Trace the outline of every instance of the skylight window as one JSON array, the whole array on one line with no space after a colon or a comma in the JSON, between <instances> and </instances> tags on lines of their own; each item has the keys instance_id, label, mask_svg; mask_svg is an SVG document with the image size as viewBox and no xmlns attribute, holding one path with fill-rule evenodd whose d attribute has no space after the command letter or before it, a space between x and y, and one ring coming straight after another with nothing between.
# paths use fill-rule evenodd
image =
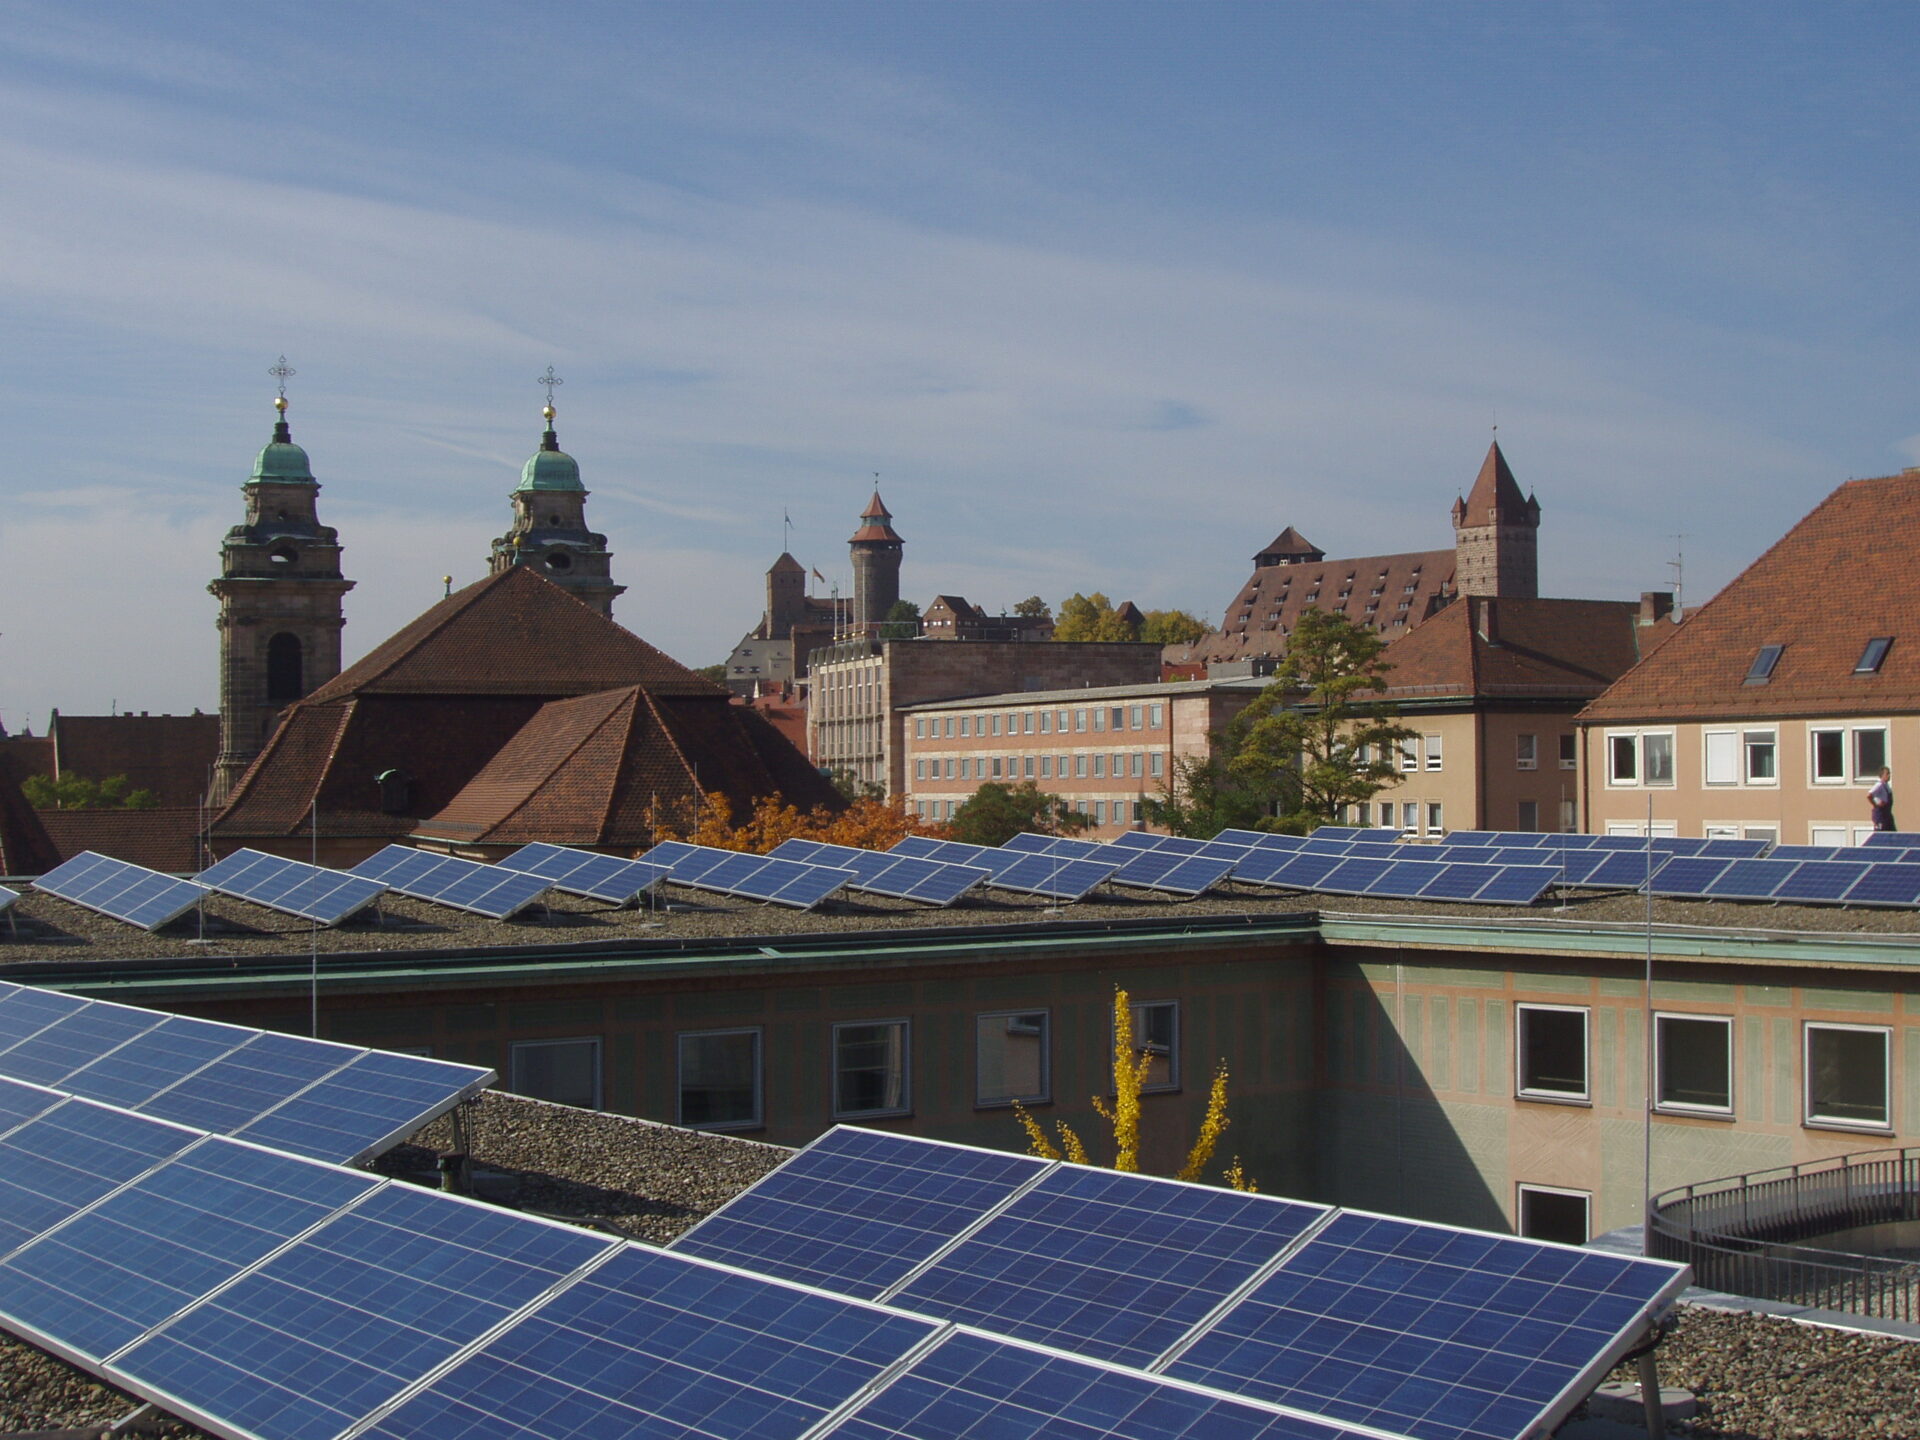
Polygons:
<instances>
[{"instance_id":1,"label":"skylight window","mask_svg":"<svg viewBox=\"0 0 1920 1440\"><path fill-rule=\"evenodd\" d=\"M1892 637L1875 637L1868 640L1864 649L1854 668L1854 674L1871 674L1878 673L1892 643Z\"/></svg>"},{"instance_id":2,"label":"skylight window","mask_svg":"<svg viewBox=\"0 0 1920 1440\"><path fill-rule=\"evenodd\" d=\"M1745 678L1745 683L1751 685L1765 684L1769 681L1784 650L1784 645L1772 644L1760 647Z\"/></svg>"}]
</instances>

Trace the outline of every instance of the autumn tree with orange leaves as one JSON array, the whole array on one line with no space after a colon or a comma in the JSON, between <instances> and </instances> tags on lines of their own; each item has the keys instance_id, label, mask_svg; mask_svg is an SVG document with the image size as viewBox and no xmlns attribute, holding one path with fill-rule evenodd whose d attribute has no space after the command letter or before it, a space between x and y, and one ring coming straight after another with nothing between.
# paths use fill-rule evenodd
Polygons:
<instances>
[{"instance_id":1,"label":"autumn tree with orange leaves","mask_svg":"<svg viewBox=\"0 0 1920 1440\"><path fill-rule=\"evenodd\" d=\"M887 850L909 834L945 838L946 826L923 822L897 804L875 799L859 799L836 811L822 805L806 812L776 797L763 797L745 819L735 823L733 805L723 793L711 792L701 800L651 805L645 818L656 842L671 839L701 846L765 854L792 837L873 850Z\"/></svg>"}]
</instances>

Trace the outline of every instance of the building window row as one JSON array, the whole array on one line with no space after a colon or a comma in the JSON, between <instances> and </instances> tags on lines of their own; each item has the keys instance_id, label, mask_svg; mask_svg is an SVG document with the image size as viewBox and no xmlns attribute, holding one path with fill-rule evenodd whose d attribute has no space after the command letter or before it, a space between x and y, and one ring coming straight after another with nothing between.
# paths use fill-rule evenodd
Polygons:
<instances>
[{"instance_id":1,"label":"building window row","mask_svg":"<svg viewBox=\"0 0 1920 1440\"><path fill-rule=\"evenodd\" d=\"M1074 797L1069 803L1073 813L1089 817L1094 826L1123 825L1144 821L1146 817L1139 799ZM916 798L912 801L916 818L930 822L950 821L971 797L954 798Z\"/></svg>"},{"instance_id":2,"label":"building window row","mask_svg":"<svg viewBox=\"0 0 1920 1440\"><path fill-rule=\"evenodd\" d=\"M1020 710L914 716L914 738L976 738L1006 735L1088 733L1158 730L1165 724L1163 702L1037 710Z\"/></svg>"},{"instance_id":3,"label":"building window row","mask_svg":"<svg viewBox=\"0 0 1920 1440\"><path fill-rule=\"evenodd\" d=\"M1884 1026L1808 1021L1803 1026L1802 1123L1815 1127L1886 1131L1892 1129L1891 1029ZM1734 1022L1730 1016L1661 1012L1654 1015L1654 1107L1657 1112L1734 1119ZM1549 1004L1516 1005L1516 1095L1523 1099L1579 1104L1591 1103L1590 1013L1587 1007Z\"/></svg>"},{"instance_id":4,"label":"building window row","mask_svg":"<svg viewBox=\"0 0 1920 1440\"><path fill-rule=\"evenodd\" d=\"M1164 778L1165 752L1146 751L1006 756L972 755L915 757L914 778L919 781L948 779L961 781L1082 779Z\"/></svg>"},{"instance_id":5,"label":"building window row","mask_svg":"<svg viewBox=\"0 0 1920 1440\"><path fill-rule=\"evenodd\" d=\"M1809 782L1816 785L1838 785L1870 782L1888 762L1888 726L1880 722L1860 725L1817 725L1809 727L1806 761ZM1702 776L1706 786L1776 786L1780 783L1780 744L1777 728L1763 726L1707 730L1702 733ZM1671 730L1641 731L1607 731L1604 737L1608 785L1673 787L1675 736Z\"/></svg>"}]
</instances>

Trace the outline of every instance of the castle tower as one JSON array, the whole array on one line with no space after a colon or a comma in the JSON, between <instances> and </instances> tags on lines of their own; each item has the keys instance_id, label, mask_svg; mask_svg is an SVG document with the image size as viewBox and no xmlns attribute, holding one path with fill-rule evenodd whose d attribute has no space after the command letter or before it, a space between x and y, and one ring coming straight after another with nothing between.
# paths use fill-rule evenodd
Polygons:
<instances>
[{"instance_id":1,"label":"castle tower","mask_svg":"<svg viewBox=\"0 0 1920 1440\"><path fill-rule=\"evenodd\" d=\"M337 675L341 668L342 599L355 583L342 577L337 532L317 521L317 484L306 452L290 440L284 379L293 373L282 358L270 371L282 380L272 440L261 451L244 487L246 523L230 529L221 546L221 575L207 587L219 601L221 743L208 801L221 804L271 735L285 707Z\"/></svg>"},{"instance_id":2,"label":"castle tower","mask_svg":"<svg viewBox=\"0 0 1920 1440\"><path fill-rule=\"evenodd\" d=\"M804 623L807 617L806 592L806 571L789 553L783 552L768 571L766 577L766 607L762 639L780 640L789 638L794 627Z\"/></svg>"},{"instance_id":3,"label":"castle tower","mask_svg":"<svg viewBox=\"0 0 1920 1440\"><path fill-rule=\"evenodd\" d=\"M856 633L872 634L899 600L903 539L891 528L891 517L876 489L869 504L860 516L861 524L849 541L853 574L852 622Z\"/></svg>"},{"instance_id":4,"label":"castle tower","mask_svg":"<svg viewBox=\"0 0 1920 1440\"><path fill-rule=\"evenodd\" d=\"M528 565L604 615L611 617L612 600L626 589L612 582L606 536L587 530L583 505L589 493L583 486L577 461L559 449L554 423L556 411L552 402L552 386L563 383L549 371L537 382L548 387L548 399L542 413L547 423L539 450L525 463L520 484L510 497L514 517L508 533L492 543L488 573L496 574L517 565Z\"/></svg>"},{"instance_id":5,"label":"castle tower","mask_svg":"<svg viewBox=\"0 0 1920 1440\"><path fill-rule=\"evenodd\" d=\"M1532 495L1523 497L1496 441L1492 444L1470 493L1451 508L1456 539L1455 587L1459 595L1534 598L1539 596L1537 542L1540 506Z\"/></svg>"}]
</instances>

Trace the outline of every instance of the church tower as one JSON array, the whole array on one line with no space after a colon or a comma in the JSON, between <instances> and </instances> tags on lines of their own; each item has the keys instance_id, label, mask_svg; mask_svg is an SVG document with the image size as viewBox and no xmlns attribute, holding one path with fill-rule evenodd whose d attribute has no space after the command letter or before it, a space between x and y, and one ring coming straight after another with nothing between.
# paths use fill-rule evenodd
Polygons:
<instances>
[{"instance_id":1,"label":"church tower","mask_svg":"<svg viewBox=\"0 0 1920 1440\"><path fill-rule=\"evenodd\" d=\"M355 583L343 578L337 532L317 521L317 484L306 452L291 440L284 380L293 373L283 358L269 371L282 381L275 405L277 417L271 441L263 448L244 487L246 523L230 529L221 546L221 575L207 587L219 601L221 744L208 801L221 804L268 739L285 707L340 673L343 596Z\"/></svg>"},{"instance_id":2,"label":"church tower","mask_svg":"<svg viewBox=\"0 0 1920 1440\"><path fill-rule=\"evenodd\" d=\"M1538 598L1537 542L1540 507L1534 496L1523 496L1496 441L1492 443L1471 491L1451 508L1455 537L1455 588L1459 595L1525 598Z\"/></svg>"},{"instance_id":3,"label":"church tower","mask_svg":"<svg viewBox=\"0 0 1920 1440\"><path fill-rule=\"evenodd\" d=\"M552 389L563 382L549 368L537 383L547 387L548 397L542 412L546 422L540 448L525 464L519 486L510 497L514 517L507 535L493 541L488 573L497 574L517 565L528 565L610 619L613 600L626 589L612 582L606 536L587 530L583 505L589 493L583 487L577 462L558 447Z\"/></svg>"},{"instance_id":4,"label":"church tower","mask_svg":"<svg viewBox=\"0 0 1920 1440\"><path fill-rule=\"evenodd\" d=\"M849 541L853 574L853 626L856 633L873 634L900 598L900 574L903 540L891 527L891 518L877 490L860 517L861 524Z\"/></svg>"}]
</instances>

